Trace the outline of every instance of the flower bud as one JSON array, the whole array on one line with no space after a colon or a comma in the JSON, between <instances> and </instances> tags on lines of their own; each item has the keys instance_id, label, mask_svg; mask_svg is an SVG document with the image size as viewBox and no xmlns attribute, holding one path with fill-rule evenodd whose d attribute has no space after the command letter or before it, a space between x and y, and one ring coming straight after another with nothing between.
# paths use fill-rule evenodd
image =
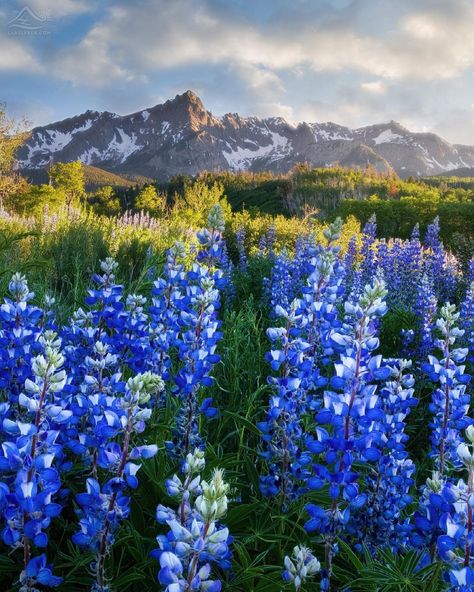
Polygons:
<instances>
[{"instance_id":1,"label":"flower bud","mask_svg":"<svg viewBox=\"0 0 474 592\"><path fill-rule=\"evenodd\" d=\"M225 483L223 478L224 474L221 469L215 469L212 479L208 484L205 480L201 483L202 493L196 500L195 505L197 510L205 520L209 521L218 520L226 513L228 500L226 495L229 489L229 485Z\"/></svg>"}]
</instances>

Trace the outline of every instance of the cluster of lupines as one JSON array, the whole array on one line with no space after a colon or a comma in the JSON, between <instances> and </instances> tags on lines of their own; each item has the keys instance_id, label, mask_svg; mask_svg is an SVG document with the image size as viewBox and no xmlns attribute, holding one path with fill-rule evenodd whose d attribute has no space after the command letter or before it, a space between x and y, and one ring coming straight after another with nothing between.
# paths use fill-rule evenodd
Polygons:
<instances>
[{"instance_id":1,"label":"cluster of lupines","mask_svg":"<svg viewBox=\"0 0 474 592\"><path fill-rule=\"evenodd\" d=\"M424 361L432 349L434 344L433 331L437 309L437 299L434 293L431 282L425 273L421 279L419 284L416 302L413 309L416 315L416 328L402 331L405 353L418 362Z\"/></svg>"},{"instance_id":2,"label":"cluster of lupines","mask_svg":"<svg viewBox=\"0 0 474 592\"><path fill-rule=\"evenodd\" d=\"M96 404L91 411L91 421L98 445L95 470L102 469L105 476L102 484L97 476L88 478L86 482L87 491L76 496L80 511L79 530L73 537L73 541L81 547L90 549L95 555L94 567L95 573L94 592L106 592L110 589L107 583L105 568L105 561L109 550L114 541L114 535L120 523L129 516L130 497L126 493L127 488L135 489L139 484L136 476L140 466L136 461L153 457L159 451L156 444L132 447L131 440L132 436L143 432L152 412L147 405L152 395L163 389L164 385L161 377L148 372L143 374L139 374L127 381L124 392L96 392L97 398Z\"/></svg>"},{"instance_id":3,"label":"cluster of lupines","mask_svg":"<svg viewBox=\"0 0 474 592\"><path fill-rule=\"evenodd\" d=\"M465 389L471 377L465 373L464 363L468 353L466 348L453 347L456 341L463 335L463 331L458 328L459 314L456 310L455 305L447 303L442 308L436 326L442 337L435 339L435 345L442 353L441 360L430 354L428 363L423 365L423 369L434 383L440 385L433 392L430 408L433 415L431 441L435 468L442 477L449 466L460 466L456 449L462 441L461 433L472 421L467 416L470 403L470 395Z\"/></svg>"},{"instance_id":4,"label":"cluster of lupines","mask_svg":"<svg viewBox=\"0 0 474 592\"><path fill-rule=\"evenodd\" d=\"M211 579L212 565L226 571L231 567L231 554L229 548L231 541L228 529L219 523L227 511L229 485L225 483L223 471L215 469L209 482L203 480L201 474L205 467L204 452L198 448L188 454L182 466L182 479L176 475L165 483L169 496L177 498L178 506L176 510L162 505L158 506L156 515L158 523L168 525L169 533L157 536L159 548L152 552L152 556L160 562L158 580L166 592L190 592L196 590L211 592L219 592L222 585L220 579Z\"/></svg>"},{"instance_id":5,"label":"cluster of lupines","mask_svg":"<svg viewBox=\"0 0 474 592\"><path fill-rule=\"evenodd\" d=\"M454 347L457 340L464 334L457 326L459 316L454 305L447 303L442 308L436 324L440 337L435 340L435 346L443 353L441 360L430 354L428 362L422 366L430 379L437 387L433 392L430 407L432 415L431 451L434 467L433 475L427 481L421 493L418 509L414 517L414 523L416 530L413 535L413 543L418 546L423 545L428 549L432 559L435 555L437 539L441 534L441 520L444 515L453 511L453 499L442 494L453 482L451 475L452 471L461 467L462 463L457 451L463 441L462 432L473 422L468 416L470 396L465 389L471 378L465 371L464 361L467 355L467 348Z\"/></svg>"},{"instance_id":6,"label":"cluster of lupines","mask_svg":"<svg viewBox=\"0 0 474 592\"><path fill-rule=\"evenodd\" d=\"M470 592L474 585L474 558L473 554L474 548L474 426L470 425L466 430L467 444L461 441L456 450L458 460L467 471L468 475L467 482L460 478L457 482L446 482L441 493L450 509L441 515L440 526L443 532L438 538L437 544L440 557L445 561L449 568L446 574L446 579L450 586L451 592Z\"/></svg>"},{"instance_id":7,"label":"cluster of lupines","mask_svg":"<svg viewBox=\"0 0 474 592\"><path fill-rule=\"evenodd\" d=\"M439 297L440 301L445 301L453 296L455 285L456 265L455 261L450 260L439 237L440 230L438 217L436 217L432 224L428 226L425 237L424 243L427 250L426 261L426 269L429 276L432 281L436 293Z\"/></svg>"},{"instance_id":8,"label":"cluster of lupines","mask_svg":"<svg viewBox=\"0 0 474 592\"><path fill-rule=\"evenodd\" d=\"M273 388L265 421L258 423L265 447L261 454L268 464L269 474L261 476L260 487L265 496L280 496L283 507L307 490L311 476L310 465L311 457L304 449L303 419L307 412L320 406L321 400L316 396L320 388L326 385L327 381L320 371L320 364L328 350L328 333L338 323L335 302L341 294L342 266L338 258L338 248L333 244L339 237L342 223L338 220L326 231L327 247L311 247L307 249L306 272L306 284L302 289L302 298L293 300L289 306L275 305L274 315L283 320L285 326L268 329L267 334L274 348L266 355L273 371L278 371L280 375L269 377L268 382Z\"/></svg>"},{"instance_id":9,"label":"cluster of lupines","mask_svg":"<svg viewBox=\"0 0 474 592\"><path fill-rule=\"evenodd\" d=\"M424 252L419 233L419 229L416 225L408 242L395 239L388 242L380 240L377 247L377 265L382 268L389 290L387 297L387 303L392 307L411 307L416 300L420 281L424 266Z\"/></svg>"},{"instance_id":10,"label":"cluster of lupines","mask_svg":"<svg viewBox=\"0 0 474 592\"><path fill-rule=\"evenodd\" d=\"M219 337L219 290L229 284L230 267L222 237L223 221L221 208L213 208L209 217L210 227L197 235L200 248L189 256L180 244L170 250L164 276L156 282L151 307L142 295L132 294L125 297L123 287L115 281L117 264L111 257L100 263L100 274L95 274L84 306L76 311L68 325L58 329L51 312L52 299L48 299L43 310L29 304L33 297L23 276L15 273L9 285L11 298L5 299L0 311L0 331L2 367L0 389L5 395L0 404L1 423L0 432L0 510L3 541L14 549L23 548L24 568L19 579L22 592L33 592L39 584L54 586L60 583L47 562L48 526L64 505L73 503L67 485L74 458L83 468L86 490L76 496L79 527L72 541L94 554L92 590L105 592L110 589L106 573L106 558L114 541L116 530L130 512L130 491L137 487L140 461L152 457L158 450L157 443L147 444L144 432L155 405L163 402L164 381L175 384L172 389L179 399L193 402L193 417L184 424L185 429L192 427L187 448L201 436L193 432L198 412L212 418L217 413L210 399L199 401L197 391L211 383L210 371L219 358L214 352ZM209 486L203 481L201 500L211 500L220 479L217 472ZM174 371L171 367L171 350L177 351L180 363ZM208 518L202 505L201 515Z\"/></svg>"},{"instance_id":11,"label":"cluster of lupines","mask_svg":"<svg viewBox=\"0 0 474 592\"><path fill-rule=\"evenodd\" d=\"M405 431L406 418L417 401L414 397L414 377L407 372L412 362L402 359L384 360L373 352L378 346L377 334L381 316L385 313L387 292L380 267L371 285L362 286L364 271L355 264L355 240L351 252L342 261L332 249L325 252L321 247L312 266L306 260L306 285L299 286L301 297L287 304L288 292L282 292L280 301L287 305L276 304L274 314L284 320L284 326L268 329L269 340L278 346L266 355L272 369L281 375L268 380L275 388L265 420L259 424L264 444L263 457L267 462L269 473L261 477L261 491L268 496L282 496L284 504L312 489L328 487L332 503L329 508L308 504L310 518L306 525L307 530L321 535L325 543L325 565L321 572L321 590L328 590L330 586L332 558L337 551L337 537L347 538L356 548L366 545L375 550L381 546L388 546L395 551L411 544L420 544L419 530L410 517L415 467L406 450L407 435ZM417 315L421 323L417 330L418 356L428 353L434 344L433 328L436 311L436 299L431 289L432 281L427 274L421 275L422 266L411 269L406 259L405 264L411 280L422 279L418 294ZM418 264L423 261L423 252L416 231L407 250ZM342 284L348 285L348 276L353 281L344 306L347 315L339 321L337 310L343 294ZM334 390L319 394L326 383L325 376L333 366L335 374L329 382ZM373 227L365 250L375 251L373 266L377 261L377 253L373 246L375 231ZM316 413L311 433L305 433L311 413ZM432 487L438 487L436 475ZM349 271L343 263L352 265Z\"/></svg>"},{"instance_id":12,"label":"cluster of lupines","mask_svg":"<svg viewBox=\"0 0 474 592\"><path fill-rule=\"evenodd\" d=\"M298 237L293 254L284 249L273 256L273 263L270 277L264 279L264 293L265 303L270 307L270 316L275 316L275 307L279 305L287 308L294 298L299 296L302 290L307 284L308 277L314 269L314 258L325 250L322 245L316 245L314 237L311 233ZM331 252L331 242L339 238L343 222L339 218L322 232L329 243L327 247Z\"/></svg>"},{"instance_id":13,"label":"cluster of lupines","mask_svg":"<svg viewBox=\"0 0 474 592\"><path fill-rule=\"evenodd\" d=\"M378 391L380 418L378 422L379 437L378 446L381 455L376 462L366 467L364 493L367 497L365 505L355 508L347 524L346 531L357 548L364 544L373 550L387 545L396 550L406 545L411 529L408 515L404 512L412 500L411 492L414 481L415 464L408 458L406 447L408 436L405 432L406 418L417 401L414 397L414 376L406 372L411 368L411 361L394 359L385 361L386 366L390 371L390 377Z\"/></svg>"},{"instance_id":14,"label":"cluster of lupines","mask_svg":"<svg viewBox=\"0 0 474 592\"><path fill-rule=\"evenodd\" d=\"M387 302L390 308L412 308L418 300L421 280L425 274L435 298L442 303L454 296L459 273L456 262L445 250L443 244L439 238L439 223L437 219L428 226L424 242L421 242L418 224L414 229L410 240L390 239L387 243L386 239L376 239L376 221L373 216L363 229L360 252L357 249L355 240L351 241L346 258L348 273L345 287L350 290L354 281L353 274L358 258L360 262L361 280L362 286L371 281L377 269L382 269L388 287Z\"/></svg>"},{"instance_id":15,"label":"cluster of lupines","mask_svg":"<svg viewBox=\"0 0 474 592\"><path fill-rule=\"evenodd\" d=\"M198 429L197 417L201 414L210 419L216 417L217 409L213 407L211 398L199 400L200 388L212 385L211 369L221 359L216 352L216 346L222 335L219 330L221 323L217 316L220 305L220 291L226 287L228 281L220 267L225 256L225 244L222 238L224 223L221 209L217 205L209 214L209 229L197 234L201 249L197 252L196 261L184 275L180 298L176 300L178 333L175 341L181 365L174 379L175 385L172 392L179 397L179 407L172 441L167 443L168 450L178 457L182 459L191 451L203 444Z\"/></svg>"},{"instance_id":16,"label":"cluster of lupines","mask_svg":"<svg viewBox=\"0 0 474 592\"><path fill-rule=\"evenodd\" d=\"M266 234L262 234L259 240L258 249L258 257L268 257L273 260L275 253L274 249L275 245L276 234L274 225L271 225L268 230Z\"/></svg>"},{"instance_id":17,"label":"cluster of lupines","mask_svg":"<svg viewBox=\"0 0 474 592\"><path fill-rule=\"evenodd\" d=\"M367 504L368 497L359 484L360 471L354 465L368 465L379 462L381 455L380 447L381 435L379 426L383 421L383 414L376 391L378 382L389 377L390 369L382 364L382 356L373 354L379 343L376 333L376 320L386 312L385 300L386 290L382 280L376 279L372 285L366 285L357 303L345 302L345 323L330 334L335 349L339 351L338 360L334 365L335 374L331 379L330 383L334 390L325 390L322 408L317 412L315 434L307 439L308 450L316 456L313 468L315 476L312 480L313 487L318 488L328 485L332 503L328 509L309 503L307 507L310 517L305 526L308 532L315 531L323 536L325 544L325 565L322 571L321 590L329 590L333 557L337 551L337 538L346 528L353 514Z\"/></svg>"},{"instance_id":18,"label":"cluster of lupines","mask_svg":"<svg viewBox=\"0 0 474 592\"><path fill-rule=\"evenodd\" d=\"M274 231L266 235L261 256L269 256L274 266L269 285L274 315L283 325L267 330L272 349L266 356L274 374L268 379L273 392L265 418L259 425L263 443L262 456L267 466L260 480L262 494L276 497L282 508L315 489L324 489L330 500L328 506L308 504L307 532L325 544L324 568L307 548L299 545L285 560L284 580L297 591L303 588L307 579L320 573L321 590L330 590L333 560L341 536L357 551L364 545L374 552L383 545L397 552L410 547L427 549L425 560L440 558L446 562L446 581L454 592L466 592L473 587L473 429L468 415L469 397L464 361L472 358L472 286L469 281L459 317L452 305L443 306L435 330L436 304L452 293L456 273L439 240L437 224L429 228L424 246L416 229L410 241L377 242L375 220L371 220L364 233L361 256L353 239L345 256L338 252L339 221L324 232L328 245L316 245L311 235L298 238L294 254L274 252ZM230 534L221 521L226 511L228 490L222 471L216 470L208 480L204 476L205 434L198 431L199 417L217 417L217 410L202 390L212 383L212 368L220 360L215 350L221 337L218 311L232 271L224 244L222 211L212 208L208 229L198 233L197 243L189 249L179 242L169 250L163 274L154 284L151 307L142 295L126 294L115 278L117 263L111 258L103 262L85 302L66 327L58 328L50 312L34 307L25 279L15 274L10 284L10 296L0 308L0 388L4 396L0 405L0 506L2 538L24 560L18 586L24 592L61 583L48 563L48 526L67 504L75 506L78 523L72 541L92 554L93 591L111 590L105 567L117 530L130 513L130 494L138 484L140 463L156 454L160 442L148 441L146 427L155 408L177 409L168 450L179 463L179 473L166 481L167 493L178 500L173 509L158 505L157 520L164 528L158 539L159 583L168 592L221 590L222 571L231 569ZM432 401L432 454L435 471L422 490L416 515L411 516L414 466L406 453L406 418L415 403L413 373L435 346L442 350L441 360L431 355L423 368L436 387ZM394 306L413 307L417 321L408 351L414 362L377 356L378 334L387 301ZM75 460L73 479L83 476L86 488L73 499L67 488ZM468 473L467 480L453 478L463 467ZM464 444L463 430L471 444Z\"/></svg>"},{"instance_id":19,"label":"cluster of lupines","mask_svg":"<svg viewBox=\"0 0 474 592\"><path fill-rule=\"evenodd\" d=\"M362 288L363 271L356 266L355 240L345 260L349 270L339 261L346 288L351 278L351 290L345 305L346 316L341 324L334 308L332 317L323 314L317 318L325 320L314 333L308 331L308 309L302 304L307 293L302 289L303 299L295 299L289 307L275 306L275 312L286 321L286 326L268 330L270 341L280 343L280 347L266 355L273 369L281 371L281 377L269 379L277 386L277 395L272 397L266 421L259 424L266 447L263 455L271 472L260 480L265 495L279 495L283 484L292 483L294 497L314 488L328 487L332 503L329 508L308 504L310 518L306 525L307 531L321 534L325 542L325 565L321 572L321 590L329 590L332 558L337 551L337 537L341 535L357 547L363 544L375 549L387 545L393 550L402 549L411 544L430 546L427 538L420 537L420 523L432 521L425 511L437 522L450 505L437 502L443 485L438 474L428 481L428 489L422 493L422 500L437 504L436 517L432 507L417 513L414 523L408 511L412 499L414 465L406 452L405 418L417 402L414 396L414 377L406 372L412 362L398 359L384 361L372 352L378 347L377 330L387 305L382 301L388 294L378 269L373 285ZM419 319L417 355L427 354L435 344L442 347L446 340L434 341L433 330L437 300L431 288L433 280L426 274L420 275L422 267L409 273L422 280L418 292L417 315ZM448 424L454 422L458 431L470 424L465 418L467 400L464 391L467 378L462 367L451 368L462 361L467 352L458 348L448 353L449 363L444 359L439 363L451 369L446 374L454 399L463 401L446 411ZM312 434L304 434L303 426L308 427L308 414L319 406L318 391L326 382L317 372L319 383L311 381L311 368L320 370L333 365L335 373L330 383L334 391L325 391L322 408L317 411ZM446 304L436 325L443 331L457 319L451 306ZM410 242L413 257L419 262L424 259L416 232ZM324 296L315 291L312 308L328 311ZM461 333L453 325L448 331L450 346ZM312 345L316 342L319 348L316 365L311 366ZM368 253L374 234L373 228L365 247ZM334 301L342 296L335 288ZM283 576L292 582L287 568ZM430 367L436 362L430 356ZM378 252L385 253L379 244ZM439 379L431 372L431 379ZM446 386L442 373L441 382Z\"/></svg>"},{"instance_id":20,"label":"cluster of lupines","mask_svg":"<svg viewBox=\"0 0 474 592\"><path fill-rule=\"evenodd\" d=\"M272 268L271 278L264 278L264 291L270 307L271 315L274 316L274 312L277 305L287 308L294 297L295 293L295 283L292 276L293 264L293 260L285 249L275 257L274 264Z\"/></svg>"},{"instance_id":21,"label":"cluster of lupines","mask_svg":"<svg viewBox=\"0 0 474 592\"><path fill-rule=\"evenodd\" d=\"M226 248L222 237L224 222L221 209L218 205L210 210L209 228L197 234L200 248L190 269L186 271L182 265L169 266L171 285L163 288L168 294L164 329L170 328L181 365L174 378L173 394L177 397L178 405L172 441L166 443L167 451L180 461L183 481L176 475L166 482L167 494L180 498L177 511L158 505L156 518L160 524L168 524L169 533L157 537L159 548L152 555L161 562L158 579L167 592L199 590L216 591L221 590L221 580L211 580L211 565L215 564L223 570L230 570L229 530L219 524L226 511L228 486L223 479L223 471L215 470L210 482L203 481L200 474L204 467L204 440L198 429L198 416L202 415L209 419L216 417L218 412L210 397L200 401L201 388L212 385L211 370L220 359L216 352L216 346L222 336L219 330L221 323L217 316L220 305L220 290L226 289L230 282ZM185 255L175 249L174 254Z\"/></svg>"},{"instance_id":22,"label":"cluster of lupines","mask_svg":"<svg viewBox=\"0 0 474 592\"><path fill-rule=\"evenodd\" d=\"M268 464L269 474L260 477L260 489L265 496L274 496L281 494L281 505L286 505L288 499L293 499L297 496L310 474L306 469L310 459L300 455L301 449L302 430L301 426L302 416L310 403L304 384L309 377L305 354L311 346L302 336L307 324L307 318L300 312L301 302L295 299L287 311L281 306L276 307L276 314L285 321L286 325L280 328L269 329L267 333L270 341L280 344L279 349L273 349L266 356L273 371L280 371L280 377L270 377L270 384L274 385L276 392L271 397L265 421L258 423L265 449L261 454Z\"/></svg>"},{"instance_id":23,"label":"cluster of lupines","mask_svg":"<svg viewBox=\"0 0 474 592\"><path fill-rule=\"evenodd\" d=\"M374 216L373 214L363 228L360 253L362 259L361 266L362 277L361 280L364 285L370 282L374 276L379 265L377 258L376 242L377 226L375 214Z\"/></svg>"},{"instance_id":24,"label":"cluster of lupines","mask_svg":"<svg viewBox=\"0 0 474 592\"><path fill-rule=\"evenodd\" d=\"M179 303L183 298L183 289L186 283L186 278L184 261L186 254L185 244L177 242L168 250L163 275L154 282L152 293L152 303L149 309L150 320L149 332L152 348L152 354L151 358L153 370L158 373L167 381L171 379L171 360L170 353L175 344L180 330L179 319Z\"/></svg>"},{"instance_id":25,"label":"cluster of lupines","mask_svg":"<svg viewBox=\"0 0 474 592\"><path fill-rule=\"evenodd\" d=\"M11 279L8 286L10 297L5 299L0 308L0 360L2 371L0 375L0 388L8 393L8 401L14 405L18 402L18 397L24 386L25 380L32 377L31 360L41 349L38 342L38 337L41 332L44 314L42 310L29 302L34 298L34 293L29 291L26 278L17 272ZM6 413L6 409L1 414Z\"/></svg>"},{"instance_id":26,"label":"cluster of lupines","mask_svg":"<svg viewBox=\"0 0 474 592\"><path fill-rule=\"evenodd\" d=\"M20 588L22 592L34 591L37 583L53 586L60 585L61 579L53 575L46 562L46 550L48 543L47 530L52 519L58 516L62 508L60 503L61 478L57 463L63 453L59 436L60 428L72 417L72 412L65 408L65 400L60 396L66 381L66 375L63 369L64 357L60 350L61 341L54 332L47 331L38 339L42 352L31 361L32 377L25 380L24 389L18 396L18 407L9 418L5 418L2 423L3 439L0 455L0 509L3 520L2 538L4 543L14 549L23 548L24 569L20 576Z\"/></svg>"}]
</instances>

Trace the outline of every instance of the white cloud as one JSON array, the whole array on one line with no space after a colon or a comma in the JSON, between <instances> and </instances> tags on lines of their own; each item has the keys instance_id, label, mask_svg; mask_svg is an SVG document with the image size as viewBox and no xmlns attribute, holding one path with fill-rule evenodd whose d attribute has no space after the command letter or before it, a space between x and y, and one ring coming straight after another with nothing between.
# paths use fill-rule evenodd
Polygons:
<instances>
[{"instance_id":1,"label":"white cloud","mask_svg":"<svg viewBox=\"0 0 474 592\"><path fill-rule=\"evenodd\" d=\"M304 103L296 112L296 116L299 121L314 122L324 122L331 121L338 124L350 127L357 127L371 121L367 117L367 110L365 105L360 102L356 102L339 100L334 103L316 100Z\"/></svg>"},{"instance_id":2,"label":"white cloud","mask_svg":"<svg viewBox=\"0 0 474 592\"><path fill-rule=\"evenodd\" d=\"M377 22L372 33L359 30L349 22L335 24L301 20L298 24L281 22L258 26L244 19L231 19L205 2L196 0L148 0L114 7L88 33L79 45L64 50L59 57L58 63L61 76L87 84L91 79L81 67L76 71L68 66L73 62L91 58L91 52L97 51L100 65L92 67L103 83L115 78L134 79L136 71L149 72L200 64L234 64L249 68L262 68L267 77L271 71L308 67L321 72L353 69L386 78L448 79L455 76L474 63L474 36L470 33L474 22L474 5L463 0L451 0L449 10L420 11L400 16L389 32L382 37L376 35ZM357 4L368 13L367 5L360 0ZM423 4L418 0L413 6ZM44 3L52 0L36 0Z\"/></svg>"},{"instance_id":3,"label":"white cloud","mask_svg":"<svg viewBox=\"0 0 474 592\"><path fill-rule=\"evenodd\" d=\"M280 77L273 71L266 68L251 64L242 64L231 69L240 79L245 85L249 92L253 92L263 100L271 100L285 92L285 87Z\"/></svg>"},{"instance_id":4,"label":"white cloud","mask_svg":"<svg viewBox=\"0 0 474 592\"><path fill-rule=\"evenodd\" d=\"M385 94L387 89L386 85L381 79L376 81L364 82L359 85L365 91L372 94Z\"/></svg>"},{"instance_id":5,"label":"white cloud","mask_svg":"<svg viewBox=\"0 0 474 592\"><path fill-rule=\"evenodd\" d=\"M27 1L17 0L17 5L20 10L22 8L26 5L39 15L47 16L53 19L65 16L75 15L90 11L93 7L90 0L25 0Z\"/></svg>"},{"instance_id":6,"label":"white cloud","mask_svg":"<svg viewBox=\"0 0 474 592\"><path fill-rule=\"evenodd\" d=\"M54 75L73 83L94 87L107 86L112 81L117 80L130 83L138 79L145 81L146 77L120 64L120 60L114 60L108 45L92 34L83 39L75 48L58 51L54 58Z\"/></svg>"},{"instance_id":7,"label":"white cloud","mask_svg":"<svg viewBox=\"0 0 474 592\"><path fill-rule=\"evenodd\" d=\"M270 102L266 103L264 102L258 104L254 113L256 116L266 117L270 116L275 117L281 117L290 123L294 124L299 122L295 118L295 114L293 106L283 104L280 102Z\"/></svg>"},{"instance_id":8,"label":"white cloud","mask_svg":"<svg viewBox=\"0 0 474 592\"><path fill-rule=\"evenodd\" d=\"M0 71L20 72L27 73L33 71L39 71L41 68L36 59L31 52L27 44L14 38L0 35Z\"/></svg>"}]
</instances>

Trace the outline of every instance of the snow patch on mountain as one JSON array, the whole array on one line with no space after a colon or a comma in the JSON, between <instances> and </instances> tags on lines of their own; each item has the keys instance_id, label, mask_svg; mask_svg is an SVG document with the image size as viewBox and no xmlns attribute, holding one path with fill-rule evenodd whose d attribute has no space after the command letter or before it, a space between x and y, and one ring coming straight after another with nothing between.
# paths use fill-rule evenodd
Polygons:
<instances>
[{"instance_id":1,"label":"snow patch on mountain","mask_svg":"<svg viewBox=\"0 0 474 592\"><path fill-rule=\"evenodd\" d=\"M389 129L382 132L375 138L373 140L376 145L384 143L393 143L403 139L402 135L393 132Z\"/></svg>"},{"instance_id":2,"label":"snow patch on mountain","mask_svg":"<svg viewBox=\"0 0 474 592\"><path fill-rule=\"evenodd\" d=\"M228 164L234 170L244 170L249 167L254 160L269 157L269 161L278 159L280 155L284 153L288 146L289 142L287 138L275 132L268 130L265 135L271 137L271 143L266 146L260 146L255 142L247 140L241 145L233 147L227 142L226 145L228 149L224 149L222 153Z\"/></svg>"},{"instance_id":3,"label":"snow patch on mountain","mask_svg":"<svg viewBox=\"0 0 474 592\"><path fill-rule=\"evenodd\" d=\"M82 153L79 157L80 161L85 164L90 165L100 162L102 159L102 154L96 147L92 147Z\"/></svg>"},{"instance_id":4,"label":"snow patch on mountain","mask_svg":"<svg viewBox=\"0 0 474 592\"><path fill-rule=\"evenodd\" d=\"M129 156L141 148L141 147L137 142L137 137L135 133L129 135L125 133L123 129L119 128L116 128L116 133L113 140L110 143L107 150L104 155L105 159L116 157L120 158L121 163L125 162Z\"/></svg>"},{"instance_id":5,"label":"snow patch on mountain","mask_svg":"<svg viewBox=\"0 0 474 592\"><path fill-rule=\"evenodd\" d=\"M309 124L309 125L314 135L316 141L335 141L339 140L348 141L352 141L354 137L352 130L332 123L316 124Z\"/></svg>"}]
</instances>

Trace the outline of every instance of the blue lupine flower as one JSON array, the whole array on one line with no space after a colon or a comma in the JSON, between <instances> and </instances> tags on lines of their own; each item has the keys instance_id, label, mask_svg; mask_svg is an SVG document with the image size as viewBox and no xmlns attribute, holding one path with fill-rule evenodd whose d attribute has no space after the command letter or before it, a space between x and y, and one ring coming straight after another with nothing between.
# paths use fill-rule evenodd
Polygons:
<instances>
[{"instance_id":1,"label":"blue lupine flower","mask_svg":"<svg viewBox=\"0 0 474 592\"><path fill-rule=\"evenodd\" d=\"M325 249L308 247L307 253L310 258L306 263L306 285L301 286L302 298L293 300L290 306L284 307L280 302L275 304L274 314L285 323L285 327L271 328L266 332L274 348L265 355L273 371L281 373L279 377L269 377L268 382L274 387L265 421L258 424L265 447L261 454L268 464L269 474L260 477L260 489L265 496L280 495L283 508L291 501L315 485L310 468L311 456L305 452L303 422L306 413L320 406L321 400L314 394L327 384L327 379L321 375L319 365L333 351L328 339L331 329L338 325L335 303L342 293L341 284L343 273L343 267L337 258L338 250L332 243L339 237L342 222L338 220L324 232L329 243Z\"/></svg>"},{"instance_id":2,"label":"blue lupine flower","mask_svg":"<svg viewBox=\"0 0 474 592\"><path fill-rule=\"evenodd\" d=\"M430 409L433 414L431 441L432 445L432 455L435 460L435 468L443 476L448 463L459 467L459 461L456 450L461 441L460 433L473 421L466 417L470 402L470 397L466 390L466 384L470 381L470 376L464 373L464 366L460 365L466 358L468 352L466 348L453 348L453 343L463 335L463 331L456 326L460 316L454 305L447 303L442 307L440 315L436 323L437 329L441 334L441 338L435 341L436 347L442 351L443 357L439 360L433 356L429 355L429 362L422 367L432 381L440 385L433 393Z\"/></svg>"}]
</instances>

